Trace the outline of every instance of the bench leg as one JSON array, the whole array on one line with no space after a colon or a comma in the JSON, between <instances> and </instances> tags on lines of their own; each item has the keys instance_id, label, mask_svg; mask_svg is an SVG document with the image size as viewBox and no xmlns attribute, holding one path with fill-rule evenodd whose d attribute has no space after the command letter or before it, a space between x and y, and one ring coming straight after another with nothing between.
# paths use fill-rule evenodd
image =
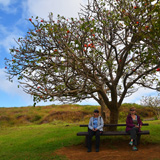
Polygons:
<instances>
[{"instance_id":1,"label":"bench leg","mask_svg":"<svg viewBox=\"0 0 160 160\"><path fill-rule=\"evenodd\" d=\"M140 143L140 140L141 136L139 133L137 136L137 145L141 144Z\"/></svg>"},{"instance_id":2,"label":"bench leg","mask_svg":"<svg viewBox=\"0 0 160 160\"><path fill-rule=\"evenodd\" d=\"M88 147L88 136L85 136L85 146Z\"/></svg>"}]
</instances>

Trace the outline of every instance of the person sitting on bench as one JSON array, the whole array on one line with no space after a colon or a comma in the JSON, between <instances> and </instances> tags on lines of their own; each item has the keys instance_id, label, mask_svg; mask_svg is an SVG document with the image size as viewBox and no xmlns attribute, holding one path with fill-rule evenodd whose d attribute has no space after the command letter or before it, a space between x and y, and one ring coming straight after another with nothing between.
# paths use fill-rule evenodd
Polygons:
<instances>
[{"instance_id":1,"label":"person sitting on bench","mask_svg":"<svg viewBox=\"0 0 160 160\"><path fill-rule=\"evenodd\" d=\"M127 132L129 133L131 137L131 142L130 140L129 145L133 146L132 150L135 151L137 151L138 150L136 146L137 146L137 134L140 130L140 129L142 126L142 122L140 118L141 117L136 114L136 109L137 108L134 107L130 108L130 113L127 117L126 122L126 132Z\"/></svg>"},{"instance_id":2,"label":"person sitting on bench","mask_svg":"<svg viewBox=\"0 0 160 160\"><path fill-rule=\"evenodd\" d=\"M104 122L102 117L100 116L99 115L99 110L95 109L94 112L94 116L90 118L88 126L88 133L89 131L88 140L88 152L91 152L91 145L92 147L91 143L93 135L97 136L96 137L96 152L100 152L99 151L100 135L103 131Z\"/></svg>"}]
</instances>

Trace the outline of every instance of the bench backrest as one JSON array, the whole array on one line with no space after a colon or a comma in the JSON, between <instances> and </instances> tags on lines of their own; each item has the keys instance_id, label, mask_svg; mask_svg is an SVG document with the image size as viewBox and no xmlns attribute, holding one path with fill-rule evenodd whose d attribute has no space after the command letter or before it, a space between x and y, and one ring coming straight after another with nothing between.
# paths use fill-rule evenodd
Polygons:
<instances>
[{"instance_id":1,"label":"bench backrest","mask_svg":"<svg viewBox=\"0 0 160 160\"><path fill-rule=\"evenodd\" d=\"M104 124L104 127L113 126L126 126L126 124ZM141 125L145 126L149 126L149 124L148 123L144 123ZM88 127L88 125L80 125L80 127Z\"/></svg>"}]
</instances>

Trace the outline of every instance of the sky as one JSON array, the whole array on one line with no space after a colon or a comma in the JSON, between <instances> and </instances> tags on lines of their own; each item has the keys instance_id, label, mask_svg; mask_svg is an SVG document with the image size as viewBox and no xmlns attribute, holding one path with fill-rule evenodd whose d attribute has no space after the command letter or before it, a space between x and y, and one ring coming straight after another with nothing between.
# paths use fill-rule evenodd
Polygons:
<instances>
[{"instance_id":1,"label":"sky","mask_svg":"<svg viewBox=\"0 0 160 160\"><path fill-rule=\"evenodd\" d=\"M30 26L28 19L32 16L36 17L37 16L46 19L51 11L56 19L57 14L67 17L78 17L78 12L80 11L81 5L86 5L88 0L0 0L0 107L10 107L33 106L33 97L25 93L22 89L17 87L18 83L15 77L13 84L7 80L7 75L5 72L5 58L11 58L10 54L9 49L16 45L15 41L20 37L24 37ZM150 95L154 95L157 93L151 90L142 88L132 95L124 100L123 103L139 103L142 96ZM83 101L79 104L85 105L89 104L90 105L98 105L98 103L92 99ZM59 102L41 102L36 105L62 104Z\"/></svg>"}]
</instances>

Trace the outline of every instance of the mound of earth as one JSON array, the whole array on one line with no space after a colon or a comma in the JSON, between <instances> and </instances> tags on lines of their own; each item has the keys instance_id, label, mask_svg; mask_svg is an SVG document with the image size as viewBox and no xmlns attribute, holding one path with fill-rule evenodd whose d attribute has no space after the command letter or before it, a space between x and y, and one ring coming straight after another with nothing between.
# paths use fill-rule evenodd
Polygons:
<instances>
[{"instance_id":1,"label":"mound of earth","mask_svg":"<svg viewBox=\"0 0 160 160\"><path fill-rule=\"evenodd\" d=\"M132 151L132 150L131 146L128 146L128 141L119 142L101 142L100 150L99 152L95 152L94 143L92 146L92 152L88 153L87 150L87 148L83 145L85 144L77 145L78 146L65 147L58 150L56 152L57 155L64 155L70 160L160 160L160 145L158 144L140 144L138 147L138 151Z\"/></svg>"}]
</instances>

